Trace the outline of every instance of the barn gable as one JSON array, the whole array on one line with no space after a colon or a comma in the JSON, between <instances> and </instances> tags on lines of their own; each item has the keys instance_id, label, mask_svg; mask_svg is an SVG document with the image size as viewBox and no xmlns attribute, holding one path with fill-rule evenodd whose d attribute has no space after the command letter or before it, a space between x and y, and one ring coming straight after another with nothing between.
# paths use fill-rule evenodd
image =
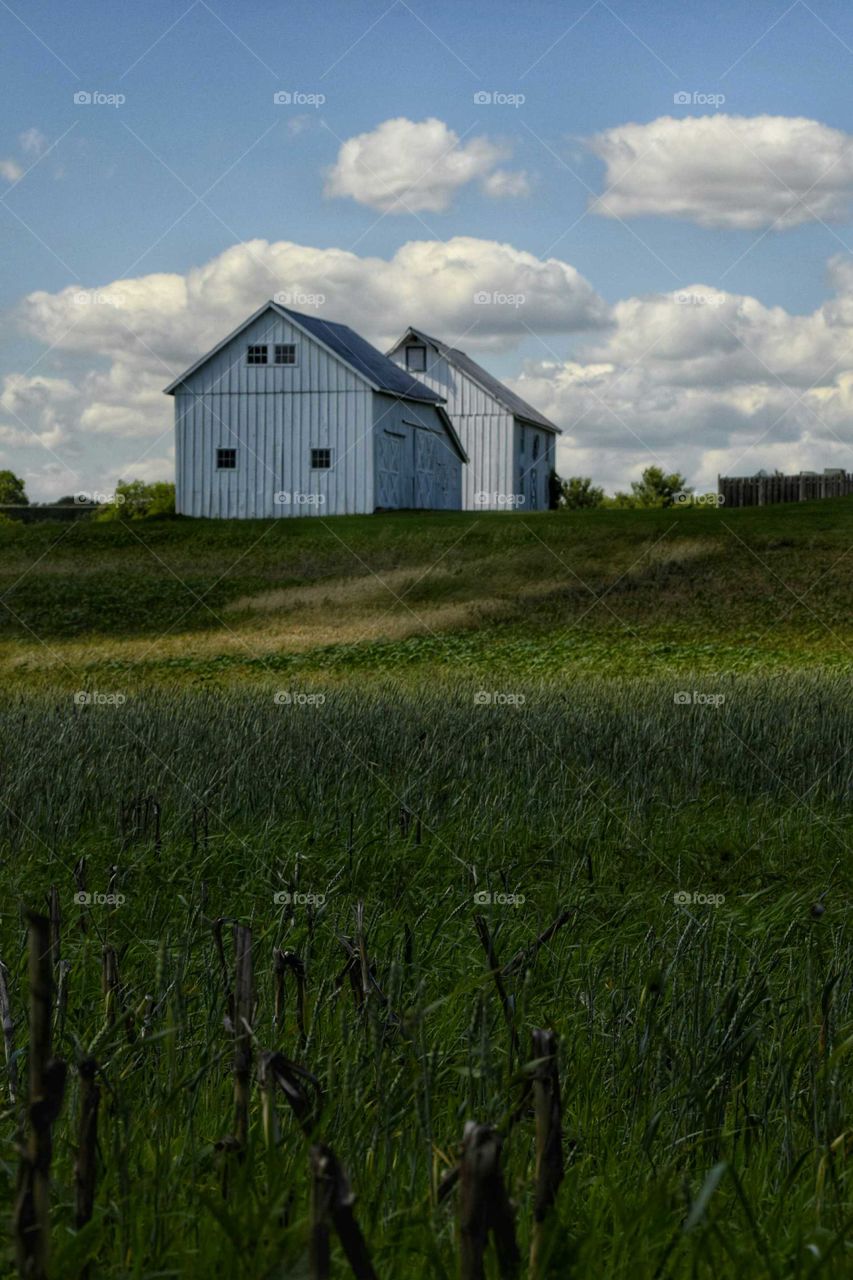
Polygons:
<instances>
[{"instance_id":1,"label":"barn gable","mask_svg":"<svg viewBox=\"0 0 853 1280\"><path fill-rule=\"evenodd\" d=\"M429 506L461 507L461 471L467 457L453 426L442 409L442 396L415 379L346 326L298 313L270 301L171 383L165 390L176 398L176 509L190 515L245 517L366 513L381 505ZM400 455L405 467L399 504L378 501L375 466L380 424L388 418L389 407L409 416L400 431L410 442ZM433 466L428 442L440 441L441 463Z\"/></svg>"},{"instance_id":2,"label":"barn gable","mask_svg":"<svg viewBox=\"0 0 853 1280\"><path fill-rule=\"evenodd\" d=\"M542 509L548 505L549 476L554 464L554 443L560 429L465 353L411 326L390 351L388 356L446 400L447 411L471 460L463 476L463 508L473 510Z\"/></svg>"},{"instance_id":3,"label":"barn gable","mask_svg":"<svg viewBox=\"0 0 853 1280\"><path fill-rule=\"evenodd\" d=\"M468 412L509 412L516 419L558 434L561 429L475 361L466 353L410 326L407 331L390 350L388 354L390 358L399 357L414 340L432 349L434 354L431 360L427 356L427 367L423 373L435 373L439 378L444 376L450 391L452 379L442 369L442 364L478 389L484 399L484 403ZM460 406L461 412L466 412L465 408Z\"/></svg>"}]
</instances>

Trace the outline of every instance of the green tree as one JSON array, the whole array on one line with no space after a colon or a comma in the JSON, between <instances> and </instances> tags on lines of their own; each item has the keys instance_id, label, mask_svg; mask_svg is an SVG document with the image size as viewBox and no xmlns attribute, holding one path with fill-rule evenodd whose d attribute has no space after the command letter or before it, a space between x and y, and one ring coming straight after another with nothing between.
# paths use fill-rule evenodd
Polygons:
<instances>
[{"instance_id":1,"label":"green tree","mask_svg":"<svg viewBox=\"0 0 853 1280\"><path fill-rule=\"evenodd\" d=\"M167 482L159 482L147 483L140 480L125 482L120 480L116 486L114 501L98 509L93 518L99 521L122 520L133 520L175 514L175 484Z\"/></svg>"},{"instance_id":2,"label":"green tree","mask_svg":"<svg viewBox=\"0 0 853 1280\"><path fill-rule=\"evenodd\" d=\"M604 501L604 489L593 485L590 477L573 476L562 482L561 487L561 507L572 510L600 507Z\"/></svg>"},{"instance_id":3,"label":"green tree","mask_svg":"<svg viewBox=\"0 0 853 1280\"><path fill-rule=\"evenodd\" d=\"M30 502L25 491L25 482L10 470L0 470L0 505L7 504L27 506Z\"/></svg>"},{"instance_id":4,"label":"green tree","mask_svg":"<svg viewBox=\"0 0 853 1280\"><path fill-rule=\"evenodd\" d=\"M679 473L665 474L661 468L651 465L644 470L641 480L632 482L632 505L645 508L668 508L692 494L693 490L686 485L685 478ZM628 495L616 494L617 498Z\"/></svg>"}]
</instances>

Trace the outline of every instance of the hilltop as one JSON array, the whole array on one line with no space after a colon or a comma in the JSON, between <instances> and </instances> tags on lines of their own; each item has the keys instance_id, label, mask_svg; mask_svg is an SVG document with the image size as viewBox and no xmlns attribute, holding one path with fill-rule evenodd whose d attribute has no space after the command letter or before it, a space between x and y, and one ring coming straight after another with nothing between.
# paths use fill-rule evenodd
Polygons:
<instances>
[{"instance_id":1,"label":"hilltop","mask_svg":"<svg viewBox=\"0 0 853 1280\"><path fill-rule=\"evenodd\" d=\"M853 580L853 501L839 501L731 511L695 508L514 514L414 513L272 521L159 520L101 524L90 522L0 527L0 592L7 609L0 625L0 667L6 684L68 688L108 676L134 687L175 682L254 683L277 679L284 670L323 680L368 672L430 678L437 672L477 678L486 672L543 677L698 671L729 672L847 666L851 652L849 605Z\"/></svg>"}]
</instances>

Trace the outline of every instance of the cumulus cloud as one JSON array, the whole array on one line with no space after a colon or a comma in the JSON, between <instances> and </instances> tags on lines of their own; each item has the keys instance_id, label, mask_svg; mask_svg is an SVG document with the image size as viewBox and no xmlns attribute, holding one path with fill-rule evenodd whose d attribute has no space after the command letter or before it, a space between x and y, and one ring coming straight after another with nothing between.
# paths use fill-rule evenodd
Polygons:
<instances>
[{"instance_id":1,"label":"cumulus cloud","mask_svg":"<svg viewBox=\"0 0 853 1280\"><path fill-rule=\"evenodd\" d=\"M565 429L558 447L558 465L565 474L591 474L610 487L623 486L651 462L684 471L701 487L714 488L717 474L752 474L760 467L793 471L836 465L849 467L853 436L853 311L853 294L837 296L808 316L797 316L755 300L698 284L676 292L623 300L612 309L613 324L602 341L587 342L577 358L563 360L551 349L542 360L528 361L521 376L510 385ZM840 288L850 284L847 262L834 262L832 274Z\"/></svg>"},{"instance_id":2,"label":"cumulus cloud","mask_svg":"<svg viewBox=\"0 0 853 1280\"><path fill-rule=\"evenodd\" d=\"M6 406L0 397L0 452L9 466L9 449L23 446L40 432L64 457L82 449L80 465L88 469L76 487L108 489L118 475L142 474L136 462L164 456L162 442L170 440L173 408L161 388L272 296L282 296L298 311L319 304L319 313L351 325L383 350L412 322L471 348L507 349L525 334L527 325L547 335L594 329L608 323L609 310L590 284L569 264L557 259L541 260L508 244L457 236L445 242L413 241L403 245L390 260L284 242L257 240L234 246L186 275L160 273L103 284L96 288L32 292L20 302L15 317L19 327L49 350L52 369L59 365L62 377L9 381Z\"/></svg>"},{"instance_id":3,"label":"cumulus cloud","mask_svg":"<svg viewBox=\"0 0 853 1280\"><path fill-rule=\"evenodd\" d=\"M693 221L703 227L755 230L772 226L780 230L820 219L831 222L848 218L853 194L853 136L808 118L772 116L741 117L718 113L710 116L680 118L662 117L646 124L625 123L602 132L589 139L590 148L605 162L604 195L592 204L596 214L624 219L642 215L656 215Z\"/></svg>"},{"instance_id":4,"label":"cumulus cloud","mask_svg":"<svg viewBox=\"0 0 853 1280\"><path fill-rule=\"evenodd\" d=\"M384 121L377 128L346 140L340 148L337 159L327 175L325 195L346 197L383 212L401 213L422 211L441 212L448 208L456 192L465 185L478 180L487 195L498 197L527 195L529 189L525 175L497 168L509 155L507 148L484 137L476 137L466 142L442 121L433 117L420 122L400 117Z\"/></svg>"},{"instance_id":5,"label":"cumulus cloud","mask_svg":"<svg viewBox=\"0 0 853 1280\"><path fill-rule=\"evenodd\" d=\"M18 182L23 175L23 169L14 159L9 158L5 159L0 159L0 176L9 182Z\"/></svg>"},{"instance_id":6,"label":"cumulus cloud","mask_svg":"<svg viewBox=\"0 0 853 1280\"><path fill-rule=\"evenodd\" d=\"M186 274L153 274L82 289L30 293L11 318L45 353L38 372L10 374L0 388L0 465L25 471L33 496L48 497L76 489L109 491L119 477L171 478L173 405L161 388L271 296L283 295L293 307L348 323L383 350L411 323L473 353L565 430L557 451L562 474L590 474L610 488L623 487L651 461L683 470L701 487L713 487L717 473L748 474L758 469L850 466L853 423L853 258L838 256L828 267L833 294L810 314L800 315L698 282L677 291L625 298L609 308L576 269L558 258L544 261L507 243L456 236L447 241L408 241L389 259L359 256L353 252L258 240L234 246ZM522 344L541 348L515 378L505 376L519 367L500 356Z\"/></svg>"}]
</instances>

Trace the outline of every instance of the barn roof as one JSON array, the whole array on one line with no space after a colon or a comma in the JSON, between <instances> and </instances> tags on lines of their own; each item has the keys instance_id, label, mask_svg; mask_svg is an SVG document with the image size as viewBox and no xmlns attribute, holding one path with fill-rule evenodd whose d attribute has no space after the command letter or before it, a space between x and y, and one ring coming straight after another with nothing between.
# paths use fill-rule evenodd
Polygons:
<instances>
[{"instance_id":1,"label":"barn roof","mask_svg":"<svg viewBox=\"0 0 853 1280\"><path fill-rule=\"evenodd\" d=\"M266 311L271 310L286 317L333 353L367 381L374 389L392 394L399 398L439 405L444 403L444 398L412 377L348 326L300 313L271 301L263 306L173 381L165 390L170 395L183 382Z\"/></svg>"},{"instance_id":2,"label":"barn roof","mask_svg":"<svg viewBox=\"0 0 853 1280\"><path fill-rule=\"evenodd\" d=\"M410 326L406 333L392 349L393 351L410 334L433 345L448 362L471 379L516 417L528 423L536 425L555 433L560 433L560 428L510 389L460 349L452 347L420 330Z\"/></svg>"}]
</instances>

